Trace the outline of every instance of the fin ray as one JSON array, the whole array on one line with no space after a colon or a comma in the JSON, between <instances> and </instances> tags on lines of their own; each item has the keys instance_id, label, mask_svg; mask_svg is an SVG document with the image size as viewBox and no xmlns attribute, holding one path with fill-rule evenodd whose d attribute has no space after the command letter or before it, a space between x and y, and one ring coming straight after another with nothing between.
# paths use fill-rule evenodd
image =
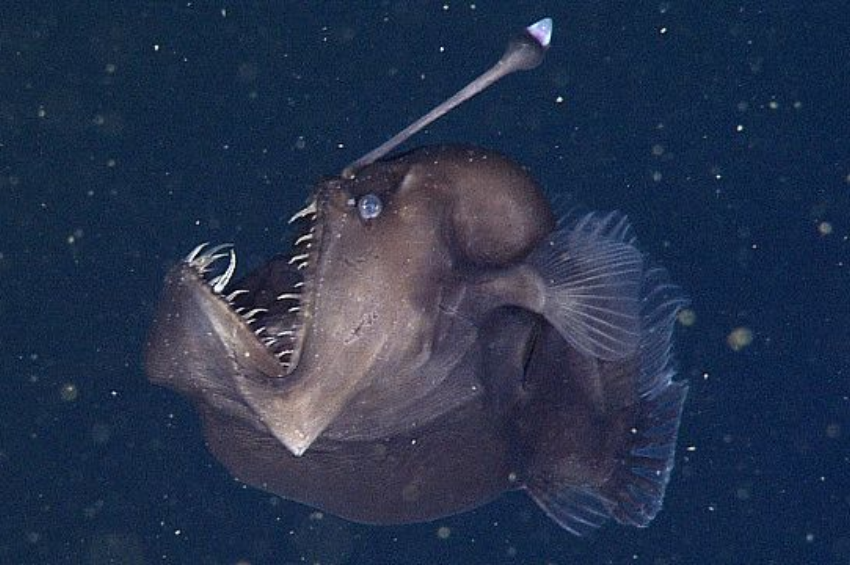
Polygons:
<instances>
[{"instance_id":1,"label":"fin ray","mask_svg":"<svg viewBox=\"0 0 850 565\"><path fill-rule=\"evenodd\" d=\"M570 226L558 230L539 248L531 255L530 262L540 273L545 285L542 313L571 345L582 353L604 360L616 360L632 354L639 345L640 335L640 313L639 294L644 271L642 255L634 245L634 238L625 215L614 212L606 215L591 213L581 217Z\"/></svg>"},{"instance_id":2,"label":"fin ray","mask_svg":"<svg viewBox=\"0 0 850 565\"><path fill-rule=\"evenodd\" d=\"M622 524L645 528L660 511L674 464L679 425L688 387L686 383L673 381L676 371L672 353L673 332L677 313L686 302L681 289L670 282L665 269L644 266L644 258L638 254L640 270L636 283L634 303L628 298L625 303L636 310L621 309L611 296L605 304L594 302L577 313L571 310L570 316L577 321L572 326L560 327L550 318L551 312L544 314L568 343L582 354L591 353L609 370L608 375L618 375L617 366L628 370L632 388L630 403L609 415L610 423L626 433L604 456L611 468L604 476L582 479L590 482L575 484L566 459L557 458L538 464L526 487L538 505L561 526L577 535L586 535L611 518ZM629 228L623 217L618 215L598 216L591 214L580 219L576 224L584 233L602 237L615 234L618 238L613 244L632 245ZM637 333L633 361L597 355L603 351L623 352L623 336L632 337L619 324L618 314L637 317L637 326L626 328ZM535 265L544 273L557 272L549 263L559 261L558 269L566 269L561 260L550 253L545 257L537 257ZM564 329L583 332L584 344L564 334ZM602 315L607 323L586 321ZM567 252L576 253L576 248L568 241ZM613 311L598 315L603 308ZM592 247L601 243L592 241L588 244Z\"/></svg>"},{"instance_id":3,"label":"fin ray","mask_svg":"<svg viewBox=\"0 0 850 565\"><path fill-rule=\"evenodd\" d=\"M544 483L536 482L528 486L528 491L539 507L543 509L546 514L560 526L574 535L581 537L591 534L609 520L611 515L609 509L611 502L589 489L581 487L570 487L563 489L554 489Z\"/></svg>"}]
</instances>

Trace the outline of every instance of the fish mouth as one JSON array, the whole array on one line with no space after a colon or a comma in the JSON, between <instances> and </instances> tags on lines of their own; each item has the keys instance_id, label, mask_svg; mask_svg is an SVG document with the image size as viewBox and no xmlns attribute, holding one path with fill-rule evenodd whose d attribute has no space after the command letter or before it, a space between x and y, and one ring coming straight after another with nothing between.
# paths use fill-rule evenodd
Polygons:
<instances>
[{"instance_id":1,"label":"fish mouth","mask_svg":"<svg viewBox=\"0 0 850 565\"><path fill-rule=\"evenodd\" d=\"M231 243L211 246L207 243L200 244L185 257L182 264L214 297L222 302L234 316L279 363L282 370L280 375L287 376L297 368L312 318L315 272L320 257L322 228L322 200L318 194L288 220L298 228L291 244L290 254L277 256L256 271L237 281L232 281L236 268L236 253Z\"/></svg>"}]
</instances>

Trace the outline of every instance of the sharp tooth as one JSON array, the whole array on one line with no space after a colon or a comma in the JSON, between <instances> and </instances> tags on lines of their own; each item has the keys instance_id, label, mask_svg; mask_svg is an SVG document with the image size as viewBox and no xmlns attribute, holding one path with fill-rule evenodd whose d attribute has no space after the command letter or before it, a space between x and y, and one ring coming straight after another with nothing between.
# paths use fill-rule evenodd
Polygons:
<instances>
[{"instance_id":1,"label":"sharp tooth","mask_svg":"<svg viewBox=\"0 0 850 565\"><path fill-rule=\"evenodd\" d=\"M222 244L209 249L192 260L191 264L202 272L207 270L214 262L229 255L228 253L220 253L220 252L233 246L230 244Z\"/></svg>"},{"instance_id":2,"label":"sharp tooth","mask_svg":"<svg viewBox=\"0 0 850 565\"><path fill-rule=\"evenodd\" d=\"M293 300L300 301L301 294L291 293L285 293L278 296L276 300Z\"/></svg>"},{"instance_id":3,"label":"sharp tooth","mask_svg":"<svg viewBox=\"0 0 850 565\"><path fill-rule=\"evenodd\" d=\"M277 333L276 336L279 337L294 336L296 331L292 330L284 330Z\"/></svg>"},{"instance_id":4,"label":"sharp tooth","mask_svg":"<svg viewBox=\"0 0 850 565\"><path fill-rule=\"evenodd\" d=\"M297 212L289 219L288 223L292 223L296 221L301 218L305 217L309 215L315 215L317 212L317 208L315 198L305 207Z\"/></svg>"},{"instance_id":5,"label":"sharp tooth","mask_svg":"<svg viewBox=\"0 0 850 565\"><path fill-rule=\"evenodd\" d=\"M295 306L297 307L292 307L288 309L288 313L295 313L300 311L301 310L300 307Z\"/></svg>"},{"instance_id":6,"label":"sharp tooth","mask_svg":"<svg viewBox=\"0 0 850 565\"><path fill-rule=\"evenodd\" d=\"M294 284L293 287L294 288L296 289L304 287L305 282L301 281Z\"/></svg>"},{"instance_id":7,"label":"sharp tooth","mask_svg":"<svg viewBox=\"0 0 850 565\"><path fill-rule=\"evenodd\" d=\"M213 247L203 253L204 257L214 256L214 255L218 254L217 257L223 257L228 255L226 254L219 254L222 251L231 248L233 244L227 243L221 244Z\"/></svg>"},{"instance_id":8,"label":"sharp tooth","mask_svg":"<svg viewBox=\"0 0 850 565\"><path fill-rule=\"evenodd\" d=\"M224 275L222 274L211 279L208 283L212 289L216 294L221 294L221 290L218 289L220 282Z\"/></svg>"},{"instance_id":9,"label":"sharp tooth","mask_svg":"<svg viewBox=\"0 0 850 565\"><path fill-rule=\"evenodd\" d=\"M229 254L230 258L227 269L220 275L211 281L213 289L216 293L221 294L229 282L235 271L236 265L236 255L233 249L230 249Z\"/></svg>"},{"instance_id":10,"label":"sharp tooth","mask_svg":"<svg viewBox=\"0 0 850 565\"><path fill-rule=\"evenodd\" d=\"M268 309L262 308L254 308L242 316L245 318L250 319L254 318L254 316L260 313L263 313L268 312Z\"/></svg>"},{"instance_id":11,"label":"sharp tooth","mask_svg":"<svg viewBox=\"0 0 850 565\"><path fill-rule=\"evenodd\" d=\"M192 263L198 256L201 252L209 244L208 242L204 242L195 247L185 258L184 261L187 263Z\"/></svg>"},{"instance_id":12,"label":"sharp tooth","mask_svg":"<svg viewBox=\"0 0 850 565\"><path fill-rule=\"evenodd\" d=\"M266 327L264 326L255 330L254 333L258 336L266 331Z\"/></svg>"},{"instance_id":13,"label":"sharp tooth","mask_svg":"<svg viewBox=\"0 0 850 565\"><path fill-rule=\"evenodd\" d=\"M304 261L309 258L309 254L304 254L296 255L290 258L288 264L292 265L293 263L300 262Z\"/></svg>"},{"instance_id":14,"label":"sharp tooth","mask_svg":"<svg viewBox=\"0 0 850 565\"><path fill-rule=\"evenodd\" d=\"M312 232L303 235L296 239L296 240L294 244L296 246L302 245L300 244L311 241L313 239L313 235Z\"/></svg>"},{"instance_id":15,"label":"sharp tooth","mask_svg":"<svg viewBox=\"0 0 850 565\"><path fill-rule=\"evenodd\" d=\"M230 302L231 302L237 297L243 294L246 294L250 292L247 290L242 289L238 289L231 292L228 296L227 294L226 299Z\"/></svg>"}]
</instances>

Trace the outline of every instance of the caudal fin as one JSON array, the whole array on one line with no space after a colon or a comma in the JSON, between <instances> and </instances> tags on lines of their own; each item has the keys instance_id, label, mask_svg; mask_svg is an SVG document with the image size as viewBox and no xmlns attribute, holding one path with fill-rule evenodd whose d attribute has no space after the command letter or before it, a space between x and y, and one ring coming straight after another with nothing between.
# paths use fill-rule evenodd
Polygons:
<instances>
[{"instance_id":1,"label":"caudal fin","mask_svg":"<svg viewBox=\"0 0 850 565\"><path fill-rule=\"evenodd\" d=\"M612 476L601 488L587 485L564 484L539 478L530 481L527 487L532 497L545 512L563 528L578 536L587 535L613 517L621 524L644 527L654 519L662 507L665 491L673 469L675 448L681 410L687 393L687 385L677 382L669 385L655 397L645 401L645 409L635 427L634 437Z\"/></svg>"},{"instance_id":2,"label":"caudal fin","mask_svg":"<svg viewBox=\"0 0 850 565\"><path fill-rule=\"evenodd\" d=\"M636 318L637 341L631 366L627 361L605 361L606 357L595 355L602 394L621 394L622 374L605 368L616 365L621 368L632 366L629 382L632 392L627 395L633 399L630 407L615 413L600 413L592 425L621 430L610 444L610 453L600 452L603 459L599 466L609 469L604 477L585 483L567 478L570 473L561 473L557 465L576 465L568 456L534 470L526 487L539 506L565 529L577 535L585 535L612 518L623 524L641 527L647 526L660 510L674 464L675 449L682 410L687 393L687 384L673 381L675 369L672 357L672 334L677 312L685 301L679 288L670 283L663 268L640 270ZM617 215L602 218L601 227L588 230L588 235L598 240L592 244L598 248L603 234L622 234L612 239L634 248L632 240L626 243L628 228L613 222ZM576 346L575 340L564 339L585 356L589 349ZM616 260L619 265L637 264L636 260ZM606 382L605 376L619 374L616 381ZM604 261L598 261L597 272L605 271ZM614 285L602 285L611 290L610 296L615 299ZM589 336L595 335L588 325L584 332ZM608 277L614 281L634 276L630 274L626 277ZM574 380L584 375L571 375ZM625 268L611 271L627 272ZM617 319L629 319L625 314Z\"/></svg>"}]
</instances>

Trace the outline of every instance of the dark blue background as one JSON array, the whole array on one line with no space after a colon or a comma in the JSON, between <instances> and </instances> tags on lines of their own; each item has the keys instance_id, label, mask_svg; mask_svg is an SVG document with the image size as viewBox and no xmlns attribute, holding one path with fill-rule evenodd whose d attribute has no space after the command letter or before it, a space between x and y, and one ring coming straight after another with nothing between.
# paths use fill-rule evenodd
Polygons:
<instances>
[{"instance_id":1,"label":"dark blue background","mask_svg":"<svg viewBox=\"0 0 850 565\"><path fill-rule=\"evenodd\" d=\"M641 563L655 565L710 563L850 564L850 117L850 38L844 1L787 3L675 1L627 2L255 2L12 2L0 12L0 563L398 563ZM205 450L195 413L181 397L147 383L140 363L145 336L165 270L200 241L235 242L243 271L288 245L287 217L301 206L314 180L339 170L479 73L501 54L506 35L546 14L556 18L555 44L541 69L508 80L418 136L414 144L463 141L504 151L526 165L556 199L568 193L590 208L623 210L630 215L644 245L688 292L698 320L679 332L679 364L692 385L681 428L678 462L664 512L646 531L609 526L591 541L575 539L552 523L523 495L510 495L474 512L424 525L375 529L344 522L235 483ZM753 331L753 344L735 353L725 339L738 326Z\"/></svg>"}]
</instances>

